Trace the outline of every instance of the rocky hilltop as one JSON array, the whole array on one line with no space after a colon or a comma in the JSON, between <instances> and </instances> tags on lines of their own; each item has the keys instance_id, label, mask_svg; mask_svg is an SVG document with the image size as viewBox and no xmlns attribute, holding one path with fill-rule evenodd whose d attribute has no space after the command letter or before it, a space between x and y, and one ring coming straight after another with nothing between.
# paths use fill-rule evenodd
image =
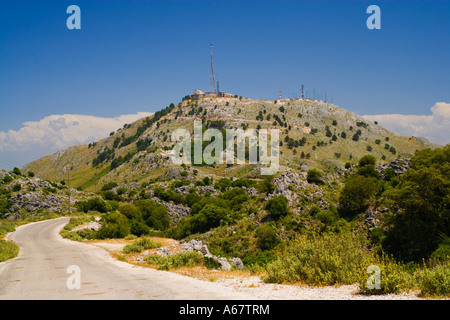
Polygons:
<instances>
[{"instance_id":1,"label":"rocky hilltop","mask_svg":"<svg viewBox=\"0 0 450 320\"><path fill-rule=\"evenodd\" d=\"M222 130L234 128L251 129L267 129L276 128L280 130L280 173L291 170L295 172L304 172L313 167L328 171L340 170L347 164L355 164L360 157L366 154L371 154L378 160L380 165L399 158L410 158L416 150L437 146L424 139L398 135L349 111L326 102L303 99L274 101L247 99L240 97L206 97L195 101L188 96L176 105L173 104L150 117L128 124L112 133L108 138L88 144L70 147L27 164L21 171L33 171L37 177L53 181L60 181L70 175L73 186L84 190L97 191L107 182L127 183L134 182L141 184L156 178L179 179L171 174L171 169L176 167L169 157L170 153L175 144L171 139L171 133L177 129L184 128L192 132L194 120L202 121L205 128L215 128ZM259 165L231 165L193 166L199 176L206 175L217 177L237 177L260 178ZM191 173L186 179L194 178Z\"/></svg>"}]
</instances>

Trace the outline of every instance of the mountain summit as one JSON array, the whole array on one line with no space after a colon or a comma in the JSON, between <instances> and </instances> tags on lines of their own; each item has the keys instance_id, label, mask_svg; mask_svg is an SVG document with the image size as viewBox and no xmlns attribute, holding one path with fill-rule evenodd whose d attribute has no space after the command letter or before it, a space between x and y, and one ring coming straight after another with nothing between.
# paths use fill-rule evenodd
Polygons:
<instances>
[{"instance_id":1,"label":"mountain summit","mask_svg":"<svg viewBox=\"0 0 450 320\"><path fill-rule=\"evenodd\" d=\"M287 170L304 171L313 167L328 171L333 171L355 163L364 155L371 154L382 164L399 158L410 158L416 150L437 146L423 138L409 137L396 134L375 123L370 123L361 116L329 103L310 99L280 100L273 101L249 99L227 94L226 96L197 95L184 97L182 101L176 105L172 104L151 116L126 125L110 134L108 138L85 145L74 146L43 157L24 166L21 171L31 171L41 178L56 181L66 180L70 176L71 186L93 191L97 190L107 182L125 183L134 182L142 183L164 176L170 177L171 168L176 167L171 158L171 151L177 142L170 138L175 129L186 129L193 133L193 124L195 120L202 121L204 129L213 128L220 130L233 129L279 129L279 173ZM234 164L192 165L192 168L202 175L260 178L259 164Z\"/></svg>"}]
</instances>

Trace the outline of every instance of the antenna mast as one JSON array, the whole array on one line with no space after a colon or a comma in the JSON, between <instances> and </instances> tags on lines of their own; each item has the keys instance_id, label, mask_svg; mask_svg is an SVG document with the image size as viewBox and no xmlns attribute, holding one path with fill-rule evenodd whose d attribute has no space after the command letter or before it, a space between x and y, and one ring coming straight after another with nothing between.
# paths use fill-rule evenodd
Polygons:
<instances>
[{"instance_id":1,"label":"antenna mast","mask_svg":"<svg viewBox=\"0 0 450 320\"><path fill-rule=\"evenodd\" d=\"M210 84L210 93L216 93L215 78L214 79L213 62L213 51L212 42L211 44L211 67Z\"/></svg>"}]
</instances>

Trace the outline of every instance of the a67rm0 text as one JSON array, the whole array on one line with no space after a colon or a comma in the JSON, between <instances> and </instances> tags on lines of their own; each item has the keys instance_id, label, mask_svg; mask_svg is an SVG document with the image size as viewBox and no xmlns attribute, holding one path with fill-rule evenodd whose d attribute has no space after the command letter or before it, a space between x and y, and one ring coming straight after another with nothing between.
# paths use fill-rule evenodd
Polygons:
<instances>
[{"instance_id":1,"label":"a67rm0 text","mask_svg":"<svg viewBox=\"0 0 450 320\"><path fill-rule=\"evenodd\" d=\"M182 315L203 315L209 318L212 314L233 315L269 315L269 305L256 305L248 304L230 305L226 305L222 308L215 307L211 306L210 307L204 306L191 306L188 305L180 307L179 314Z\"/></svg>"}]
</instances>

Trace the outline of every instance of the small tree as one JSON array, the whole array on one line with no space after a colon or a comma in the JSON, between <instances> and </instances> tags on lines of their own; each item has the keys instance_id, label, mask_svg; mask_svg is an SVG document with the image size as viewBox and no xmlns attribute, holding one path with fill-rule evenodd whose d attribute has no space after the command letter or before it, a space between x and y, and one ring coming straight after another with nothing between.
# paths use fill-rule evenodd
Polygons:
<instances>
[{"instance_id":1,"label":"small tree","mask_svg":"<svg viewBox=\"0 0 450 320\"><path fill-rule=\"evenodd\" d=\"M369 207L370 203L374 196L376 191L376 187L375 183L372 178L365 177L360 175L354 175L347 180L339 198L339 215L347 217L353 217L358 214L363 212Z\"/></svg>"},{"instance_id":2,"label":"small tree","mask_svg":"<svg viewBox=\"0 0 450 320\"><path fill-rule=\"evenodd\" d=\"M269 250L274 248L279 242L280 241L274 228L266 224L263 224L257 228L255 232L258 247L259 247L263 250Z\"/></svg>"},{"instance_id":3,"label":"small tree","mask_svg":"<svg viewBox=\"0 0 450 320\"><path fill-rule=\"evenodd\" d=\"M101 228L97 231L97 237L101 239L114 238L122 238L130 234L131 228L128 219L122 214L118 212L113 212L115 213L110 213L102 218L102 224Z\"/></svg>"},{"instance_id":4,"label":"small tree","mask_svg":"<svg viewBox=\"0 0 450 320\"><path fill-rule=\"evenodd\" d=\"M307 180L309 183L322 184L323 184L322 176L322 172L317 169L313 168L307 171Z\"/></svg>"},{"instance_id":5,"label":"small tree","mask_svg":"<svg viewBox=\"0 0 450 320\"><path fill-rule=\"evenodd\" d=\"M269 199L264 207L265 210L269 213L272 218L277 219L278 219L287 215L291 212L290 211L288 204L288 199L283 195L279 195L279 196Z\"/></svg>"}]
</instances>

